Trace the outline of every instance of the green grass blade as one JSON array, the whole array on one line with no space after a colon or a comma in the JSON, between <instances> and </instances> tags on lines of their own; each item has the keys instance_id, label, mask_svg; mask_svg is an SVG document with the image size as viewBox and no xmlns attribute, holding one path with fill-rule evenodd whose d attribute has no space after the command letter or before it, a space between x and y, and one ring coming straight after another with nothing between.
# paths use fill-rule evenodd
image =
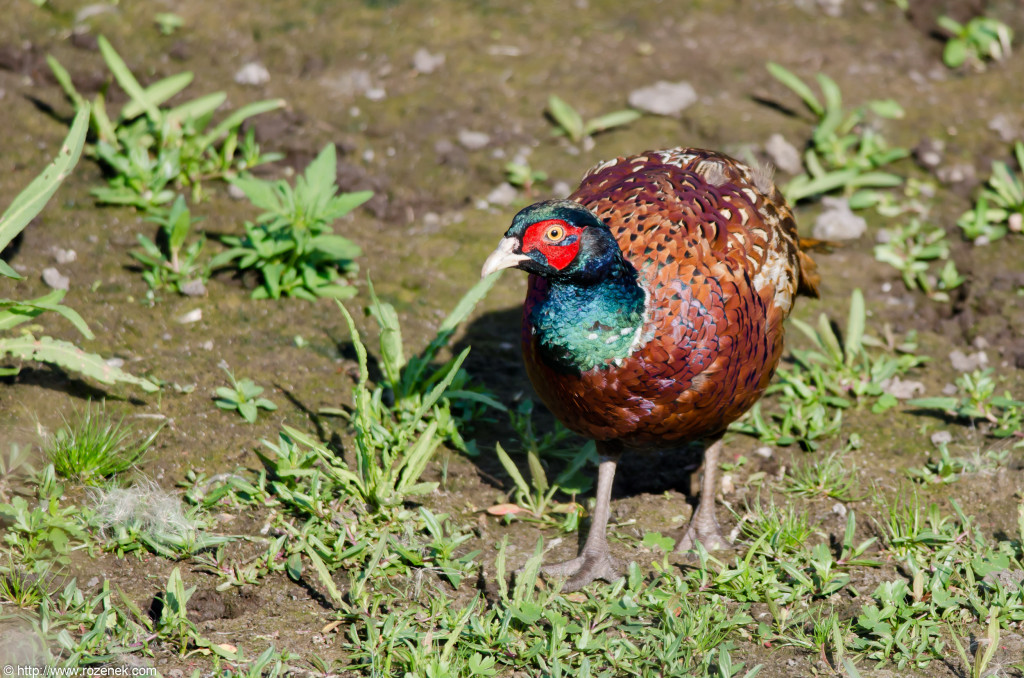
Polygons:
<instances>
[{"instance_id":1,"label":"green grass blade","mask_svg":"<svg viewBox=\"0 0 1024 678\"><path fill-rule=\"evenodd\" d=\"M335 301L338 307L346 321L357 357L359 369L359 385L365 385L368 380L367 353L364 345L361 340L360 335L355 325L354 320L343 304L339 301Z\"/></svg>"},{"instance_id":2,"label":"green grass blade","mask_svg":"<svg viewBox=\"0 0 1024 678\"><path fill-rule=\"evenodd\" d=\"M341 603L343 599L341 594L334 582L324 562L310 544L306 544L304 550L305 554L309 559L321 582L327 590L333 600L337 603Z\"/></svg>"},{"instance_id":3,"label":"green grass blade","mask_svg":"<svg viewBox=\"0 0 1024 678\"><path fill-rule=\"evenodd\" d=\"M72 102L76 109L80 109L87 104L85 100L76 89L68 72L53 56L47 55L46 60L55 78L67 97Z\"/></svg>"},{"instance_id":4,"label":"green grass blade","mask_svg":"<svg viewBox=\"0 0 1024 678\"><path fill-rule=\"evenodd\" d=\"M433 419L408 453L399 479L395 486L395 490L404 497L415 486L441 441L436 435L437 427L437 421ZM432 491L438 483L426 483L422 493Z\"/></svg>"},{"instance_id":5,"label":"green grass blade","mask_svg":"<svg viewBox=\"0 0 1024 678\"><path fill-rule=\"evenodd\" d=\"M0 218L0 251L38 215L62 182L70 173L78 161L85 141L90 115L90 107L84 106L78 110L67 135L55 160L16 197Z\"/></svg>"},{"instance_id":6,"label":"green grass blade","mask_svg":"<svg viewBox=\"0 0 1024 678\"><path fill-rule=\"evenodd\" d=\"M248 118L285 107L286 103L284 99L272 99L251 103L235 111L217 125L207 134L200 139L200 144L204 146L209 145L235 128L239 126Z\"/></svg>"},{"instance_id":7,"label":"green grass blade","mask_svg":"<svg viewBox=\"0 0 1024 678\"><path fill-rule=\"evenodd\" d=\"M584 136L587 136L618 127L624 126L642 117L642 113L638 111L630 109L626 109L618 111L612 112L587 121L584 127Z\"/></svg>"},{"instance_id":8,"label":"green grass blade","mask_svg":"<svg viewBox=\"0 0 1024 678\"><path fill-rule=\"evenodd\" d=\"M810 88L792 72L780 65L774 62L768 62L765 67L773 77L798 95L815 115L821 117L824 113L824 109Z\"/></svg>"},{"instance_id":9,"label":"green grass blade","mask_svg":"<svg viewBox=\"0 0 1024 678\"><path fill-rule=\"evenodd\" d=\"M515 464L504 450L500 443L496 443L496 453L500 462L507 473L509 474L517 488L523 495L529 496L530 492L530 487L523 477Z\"/></svg>"},{"instance_id":10,"label":"green grass blade","mask_svg":"<svg viewBox=\"0 0 1024 678\"><path fill-rule=\"evenodd\" d=\"M478 281L459 301L455 307L441 325L439 329L439 333L451 331L464 322L475 307L488 293L500 276L500 272L491 275Z\"/></svg>"},{"instance_id":11,"label":"green grass blade","mask_svg":"<svg viewBox=\"0 0 1024 678\"><path fill-rule=\"evenodd\" d=\"M76 372L105 384L112 385L118 382L130 383L138 386L148 392L155 392L159 388L147 379L137 377L108 364L98 355L88 353L68 342L45 337L35 338L31 334L19 337L0 339L0 356L10 354L22 360L44 362L54 364L68 370Z\"/></svg>"},{"instance_id":12,"label":"green grass blade","mask_svg":"<svg viewBox=\"0 0 1024 678\"><path fill-rule=\"evenodd\" d=\"M186 88L194 78L193 73L186 71L163 79L152 84L143 90L143 98L154 106L159 106ZM120 120L130 120L142 114L146 110L141 103L133 99L123 106L120 113Z\"/></svg>"},{"instance_id":13,"label":"green grass blade","mask_svg":"<svg viewBox=\"0 0 1024 678\"><path fill-rule=\"evenodd\" d=\"M50 311L57 313L72 323L79 332L87 339L93 339L94 335L80 314L72 308L58 304L65 294L65 290L54 290L48 294L34 300L22 302L14 302L14 306L28 307L36 311L11 324L8 318L0 316L0 330L9 329L32 317L36 316L43 312ZM24 315L24 307L17 312ZM0 300L0 306L4 305L5 300Z\"/></svg>"},{"instance_id":14,"label":"green grass blade","mask_svg":"<svg viewBox=\"0 0 1024 678\"><path fill-rule=\"evenodd\" d=\"M124 61L105 37L101 35L98 38L98 44L103 57L118 83L128 96L156 123L160 121L160 114L159 110L148 97L145 91L131 72Z\"/></svg>"},{"instance_id":15,"label":"green grass blade","mask_svg":"<svg viewBox=\"0 0 1024 678\"><path fill-rule=\"evenodd\" d=\"M845 338L844 347L846 365L851 366L854 360L861 352L863 335L866 325L866 313L863 293L857 287L852 293Z\"/></svg>"},{"instance_id":16,"label":"green grass blade","mask_svg":"<svg viewBox=\"0 0 1024 678\"><path fill-rule=\"evenodd\" d=\"M555 95L550 95L547 110L554 121L569 138L574 143L578 143L585 136L583 119L575 109L561 98Z\"/></svg>"},{"instance_id":17,"label":"green grass blade","mask_svg":"<svg viewBox=\"0 0 1024 678\"><path fill-rule=\"evenodd\" d=\"M197 120L212 113L226 101L227 95L223 92L216 92L187 102L167 111L164 118L179 124L187 120ZM209 144L202 144L199 148L206 148Z\"/></svg>"},{"instance_id":18,"label":"green grass blade","mask_svg":"<svg viewBox=\"0 0 1024 678\"><path fill-rule=\"evenodd\" d=\"M445 391L454 379L471 348L467 346L451 364L446 375L439 383L435 385L421 403L414 416L415 421L424 417L427 411L443 396Z\"/></svg>"}]
</instances>

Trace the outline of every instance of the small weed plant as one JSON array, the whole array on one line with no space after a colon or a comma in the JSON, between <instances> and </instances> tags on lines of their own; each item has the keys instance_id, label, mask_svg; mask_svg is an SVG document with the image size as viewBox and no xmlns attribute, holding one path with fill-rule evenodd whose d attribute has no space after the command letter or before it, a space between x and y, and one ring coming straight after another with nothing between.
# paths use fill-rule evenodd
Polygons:
<instances>
[{"instance_id":1,"label":"small weed plant","mask_svg":"<svg viewBox=\"0 0 1024 678\"><path fill-rule=\"evenodd\" d=\"M1014 399L1008 391L1000 396L995 394L997 385L993 368L985 368L962 374L956 381L958 396L933 397L908 400L908 406L931 410L941 410L947 414L972 423L985 422L989 425L989 433L995 437L1004 438L1019 435L1024 425L1024 401Z\"/></svg>"},{"instance_id":2,"label":"small weed plant","mask_svg":"<svg viewBox=\"0 0 1024 678\"><path fill-rule=\"evenodd\" d=\"M820 460L796 463L790 471L783 491L793 495L812 499L828 497L843 502L855 501L862 498L857 477L857 467L839 458L835 452Z\"/></svg>"},{"instance_id":3,"label":"small weed plant","mask_svg":"<svg viewBox=\"0 0 1024 678\"><path fill-rule=\"evenodd\" d=\"M923 467L914 467L907 469L908 476L917 481L928 484L946 484L954 482L964 474L971 474L993 470L1006 463L1010 450L1005 448L988 450L983 453L979 450L969 457L965 456L954 456L949 450L949 443L941 442L936 445L939 456L931 456Z\"/></svg>"},{"instance_id":4,"label":"small weed plant","mask_svg":"<svg viewBox=\"0 0 1024 678\"><path fill-rule=\"evenodd\" d=\"M74 548L87 540L87 535L78 519L80 512L75 506L61 506L64 488L57 480L53 465L47 465L33 480L35 487L35 501L31 504L22 496L14 496L9 503L0 503L0 521L6 526L1 541L21 566L39 572L44 571L54 564L65 565L70 562L69 555Z\"/></svg>"},{"instance_id":5,"label":"small weed plant","mask_svg":"<svg viewBox=\"0 0 1024 678\"><path fill-rule=\"evenodd\" d=\"M179 189L191 188L193 200L202 199L204 181L228 177L281 157L261 152L251 131L242 138L239 128L248 118L284 107L283 100L268 100L250 104L235 111L216 124L212 124L213 114L228 99L225 91L205 95L170 108L160 108L163 104L183 91L194 80L191 72L179 73L143 87L105 37L98 36L100 51L116 82L130 99L113 119L108 113L103 93L98 95L90 107L92 125L97 141L91 152L108 175L108 187L93 190L93 194L101 204L131 205L144 212L159 210L174 201ZM48 57L49 66L68 98L81 110L86 101L75 88L67 71L53 57Z\"/></svg>"},{"instance_id":6,"label":"small weed plant","mask_svg":"<svg viewBox=\"0 0 1024 678\"><path fill-rule=\"evenodd\" d=\"M209 269L198 262L205 244L205 237L201 235L186 246L193 225L201 219L192 217L184 197L179 195L169 210L153 212L147 219L160 226L156 241L152 241L141 234L136 235L143 250L130 253L144 268L143 277L151 290L171 289L178 293L193 296L205 293L205 283L209 276Z\"/></svg>"},{"instance_id":7,"label":"small weed plant","mask_svg":"<svg viewBox=\"0 0 1024 678\"><path fill-rule=\"evenodd\" d=\"M507 162L504 169L508 183L523 190L524 194L528 197L532 196L535 185L548 181L548 176L546 172L532 168L532 167L524 161L522 162Z\"/></svg>"},{"instance_id":8,"label":"small weed plant","mask_svg":"<svg viewBox=\"0 0 1024 678\"><path fill-rule=\"evenodd\" d=\"M914 217L907 223L892 229L887 229L887 240L873 247L876 260L887 263L900 272L907 290L920 290L936 301L949 301L949 291L958 287L967 279L957 271L955 263L949 259L949 243L943 228L931 226ZM946 261L939 272L935 272L933 265L937 261Z\"/></svg>"},{"instance_id":9,"label":"small weed plant","mask_svg":"<svg viewBox=\"0 0 1024 678\"><path fill-rule=\"evenodd\" d=\"M263 213L253 222L245 222L245 236L226 236L222 239L229 249L215 257L211 264L212 269L232 265L243 271L252 269L260 274L261 284L252 293L253 298L296 297L311 300L321 297L341 299L353 296L356 290L344 276L358 270L355 261L362 250L350 240L333 232L334 222L371 198L371 191L339 194L336 182L336 152L333 144L328 144L297 180L294 187L284 180L271 181L250 177L238 177L231 180Z\"/></svg>"},{"instance_id":10,"label":"small weed plant","mask_svg":"<svg viewBox=\"0 0 1024 678\"><path fill-rule=\"evenodd\" d=\"M131 427L125 425L123 416L116 420L109 418L102 408L94 409L91 405L71 421L65 420L64 425L45 441L44 452L59 476L76 480L82 483L94 485L128 470L140 462L162 428L158 428L149 435L137 438Z\"/></svg>"},{"instance_id":11,"label":"small weed plant","mask_svg":"<svg viewBox=\"0 0 1024 678\"><path fill-rule=\"evenodd\" d=\"M368 351L350 313L338 302L350 330L359 370L351 409L321 411L343 417L351 425L353 464L349 464L332 449L300 431L285 426L275 442L265 441L258 455L264 467L253 481L236 476L209 489L203 487L203 478L192 475L193 485L187 496L194 503L208 508L224 500L243 506L264 506L274 509L274 528L279 537L272 540L263 555L242 563L228 559L221 553L206 560L206 566L221 577L226 587L254 583L271 572L283 572L297 581L311 573L330 599L341 605L344 600L330 573L339 569L358 570L349 599L358 598L371 580L413 568L428 568L438 572L454 586L477 567L474 554L458 547L466 541L463 532L455 529L449 517L407 508L406 502L437 490L438 483L421 478L438 447L446 440L469 451L457 427L464 421L453 412L474 413L477 406L504 408L487 395L471 389L461 367L469 349L438 367L432 364L458 327L495 282L496 276L481 281L462 298L425 351L407 360L396 313L371 290L372 304L369 314L379 324L383 383L370 386ZM469 407L456 407L458 401L469 401Z\"/></svg>"},{"instance_id":12,"label":"small weed plant","mask_svg":"<svg viewBox=\"0 0 1024 678\"><path fill-rule=\"evenodd\" d=\"M983 16L974 17L966 23L962 24L944 15L938 18L938 25L950 35L943 52L943 61L948 68L957 68L965 64L976 70L984 70L987 61L1003 61L1010 55L1013 36L1013 30L1004 23L996 19Z\"/></svg>"},{"instance_id":13,"label":"small weed plant","mask_svg":"<svg viewBox=\"0 0 1024 678\"><path fill-rule=\"evenodd\" d=\"M38 337L26 331L18 335L11 334L12 329L47 312L53 312L65 318L87 339L95 338L84 319L75 310L61 304L65 290L53 290L44 296L26 301L0 298L0 359L10 356L19 360L49 363L94 379L104 384L123 382L134 384L148 391L157 391L157 386L148 380L137 377L108 364L99 355L87 353L71 343L46 336ZM0 217L0 253L39 214L60 185L77 163L84 146L90 115L87 105L78 111L57 158L16 197ZM17 280L23 278L8 264L0 258L0 276ZM18 374L21 368L0 366L0 377Z\"/></svg>"},{"instance_id":14,"label":"small weed plant","mask_svg":"<svg viewBox=\"0 0 1024 678\"><path fill-rule=\"evenodd\" d=\"M255 423L258 416L259 410L276 411L277 405L268 399L260 396L264 391L263 387L257 385L249 378L236 379L232 372L225 370L231 383L231 387L218 387L215 392L214 403L218 408L226 410L235 410L247 422L251 424Z\"/></svg>"},{"instance_id":15,"label":"small weed plant","mask_svg":"<svg viewBox=\"0 0 1024 678\"><path fill-rule=\"evenodd\" d=\"M902 108L893 100L874 100L849 112L843 110L841 92L836 82L822 73L816 75L823 99L819 100L810 87L790 71L771 61L766 67L772 76L799 96L817 121L808 147L804 154L805 173L793 178L782 190L788 200L794 202L842 189L852 208L857 209L868 207L881 201L883 194L875 189L896 187L903 183L903 177L882 170L885 166L909 155L908 149L888 146L882 136L866 123L869 111L882 118L903 118Z\"/></svg>"},{"instance_id":16,"label":"small weed plant","mask_svg":"<svg viewBox=\"0 0 1024 678\"><path fill-rule=\"evenodd\" d=\"M526 453L529 483L499 443L496 448L497 457L513 482L512 496L514 503L492 507L487 511L494 515L517 515L523 512L533 519L558 524L567 532L577 529L579 518L578 506L575 502L561 503L554 500L557 492L571 497L587 492L592 484L590 478L581 472L585 465L597 461L596 449L593 442L571 448L565 444L567 440L574 441L575 437L566 429L558 425L554 431L539 437L533 428L533 402L527 398L513 411L509 413L513 427L519 436L522 449ZM568 463L553 481L549 481L545 465L548 459L568 456ZM552 514L560 514L563 518L555 522Z\"/></svg>"},{"instance_id":17,"label":"small weed plant","mask_svg":"<svg viewBox=\"0 0 1024 678\"><path fill-rule=\"evenodd\" d=\"M731 430L756 436L769 444L784 445L799 443L810 451L817 448L819 439L833 436L841 430L842 411L857 402L874 401L873 411L883 411L896 404L895 398L885 392L884 387L888 380L904 375L928 359L913 353L916 346L912 336L891 353L867 350L887 346L883 341L866 334L867 318L863 295L859 289L853 292L845 332L837 333L827 315L820 314L816 328L795 318L790 321L811 343L812 349L793 349L795 365L778 369L778 381L767 389L766 394L776 394L781 411L765 417L759 402L745 418L732 425Z\"/></svg>"},{"instance_id":18,"label":"small weed plant","mask_svg":"<svg viewBox=\"0 0 1024 678\"><path fill-rule=\"evenodd\" d=\"M579 112L564 100L554 94L549 97L546 113L555 126L555 134L562 135L568 138L571 143L580 144L585 139L601 132L630 124L641 117L643 113L630 109L625 109L602 115L586 121Z\"/></svg>"},{"instance_id":19,"label":"small weed plant","mask_svg":"<svg viewBox=\"0 0 1024 678\"><path fill-rule=\"evenodd\" d=\"M1019 174L1011 170L1005 162L993 161L991 177L978 196L973 209L964 213L957 222L965 237L977 243L995 241L1004 237L1010 232L1021 233L1024 217L1024 182ZM1014 147L1014 154L1019 168L1024 171L1024 143L1018 141Z\"/></svg>"}]
</instances>

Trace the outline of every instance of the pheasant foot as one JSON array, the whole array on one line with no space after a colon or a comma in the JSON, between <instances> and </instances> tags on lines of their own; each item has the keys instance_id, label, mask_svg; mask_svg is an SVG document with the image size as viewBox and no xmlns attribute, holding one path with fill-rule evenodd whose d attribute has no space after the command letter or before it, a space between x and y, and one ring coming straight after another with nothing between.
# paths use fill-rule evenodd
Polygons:
<instances>
[{"instance_id":1,"label":"pheasant foot","mask_svg":"<svg viewBox=\"0 0 1024 678\"><path fill-rule=\"evenodd\" d=\"M612 582L622 577L622 563L611 555L606 544L601 548L585 549L583 553L576 558L566 561L543 566L541 570L546 577L567 578L560 590L564 592L573 592L579 590L596 579Z\"/></svg>"}]
</instances>

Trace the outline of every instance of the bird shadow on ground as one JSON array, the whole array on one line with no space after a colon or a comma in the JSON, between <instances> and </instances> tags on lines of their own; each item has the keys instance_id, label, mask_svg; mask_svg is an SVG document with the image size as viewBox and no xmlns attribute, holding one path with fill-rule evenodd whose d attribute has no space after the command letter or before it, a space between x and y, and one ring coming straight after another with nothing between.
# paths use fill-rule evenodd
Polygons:
<instances>
[{"instance_id":1,"label":"bird shadow on ground","mask_svg":"<svg viewBox=\"0 0 1024 678\"><path fill-rule=\"evenodd\" d=\"M493 392L500 402L511 408L526 398L533 399L536 405L534 412L534 425L539 432L550 431L555 425L555 419L537 397L523 367L520 345L521 308L517 306L481 315L468 324L452 351L457 354L468 346L473 347L463 365L471 375ZM672 489L684 492L692 503L696 501L691 483L696 479L695 471L701 464L704 446L698 443L681 449L657 450L624 454L617 469L613 491L614 499L646 493L658 494ZM493 451L495 443L500 442L515 459L519 449L517 436L506 417L497 412L494 424L480 427L475 433L481 454L474 461L483 471L506 481L506 488L512 485ZM578 438L581 446L586 439ZM596 479L596 468L592 472Z\"/></svg>"}]
</instances>

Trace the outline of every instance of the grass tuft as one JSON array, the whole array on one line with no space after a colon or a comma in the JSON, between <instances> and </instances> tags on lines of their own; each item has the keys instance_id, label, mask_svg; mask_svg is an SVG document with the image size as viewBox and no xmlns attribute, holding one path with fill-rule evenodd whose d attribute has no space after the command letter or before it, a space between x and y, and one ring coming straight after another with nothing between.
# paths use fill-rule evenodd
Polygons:
<instances>
[{"instance_id":1,"label":"grass tuft","mask_svg":"<svg viewBox=\"0 0 1024 678\"><path fill-rule=\"evenodd\" d=\"M86 484L96 484L129 469L143 458L162 426L145 438L135 439L133 430L124 424L123 415L117 422L107 417L101 407L95 412L91 405L71 423L66 418L64 426L46 441L44 452L59 476L78 480Z\"/></svg>"}]
</instances>

